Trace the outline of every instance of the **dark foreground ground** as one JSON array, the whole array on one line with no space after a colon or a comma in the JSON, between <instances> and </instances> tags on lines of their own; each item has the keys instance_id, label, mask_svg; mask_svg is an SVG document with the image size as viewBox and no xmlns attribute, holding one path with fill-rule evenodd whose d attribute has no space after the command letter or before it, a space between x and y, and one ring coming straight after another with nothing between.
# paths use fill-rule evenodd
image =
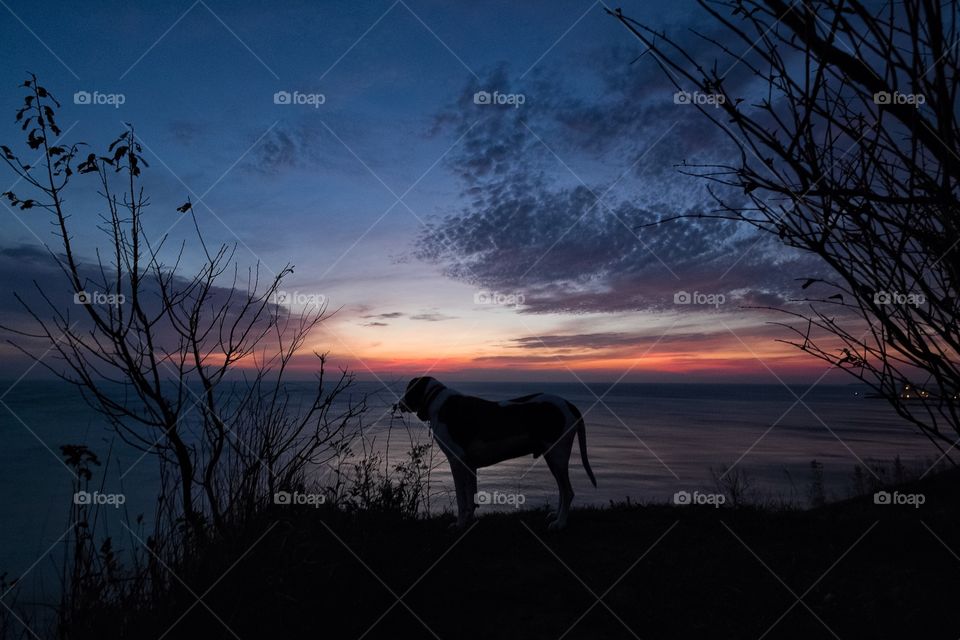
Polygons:
<instances>
[{"instance_id":1,"label":"dark foreground ground","mask_svg":"<svg viewBox=\"0 0 960 640\"><path fill-rule=\"evenodd\" d=\"M136 616L137 637L158 638L179 618L165 638L442 638L516 638L524 640L570 638L959 638L960 618L956 615L960 585L960 475L952 472L898 490L925 493L926 503L920 508L874 505L872 499L858 499L806 512L767 513L751 510L656 506L574 511L567 531L548 534L542 511L486 516L465 532L448 531L449 519L407 521L376 515L349 516L320 509L278 510L267 534L225 550L189 580L196 597L185 591L147 619ZM100 637L127 625L109 624Z\"/></svg>"}]
</instances>

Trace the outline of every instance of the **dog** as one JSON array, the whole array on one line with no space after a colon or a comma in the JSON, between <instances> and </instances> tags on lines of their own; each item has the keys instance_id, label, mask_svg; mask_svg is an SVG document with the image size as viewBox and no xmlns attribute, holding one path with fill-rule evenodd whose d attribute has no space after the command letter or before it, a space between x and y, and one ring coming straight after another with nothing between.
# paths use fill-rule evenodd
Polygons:
<instances>
[{"instance_id":1,"label":"dog","mask_svg":"<svg viewBox=\"0 0 960 640\"><path fill-rule=\"evenodd\" d=\"M416 414L420 420L429 422L435 440L449 461L455 485L458 510L456 526L461 529L473 520L476 507L474 500L477 490L477 470L509 459L528 455L543 456L558 485L559 497L557 510L548 516L550 531L566 527L570 507L574 494L567 470L575 436L578 440L582 464L593 486L597 484L587 456L585 426L581 413L573 404L560 397L547 394L533 394L498 403L462 394L444 385L432 377L415 377L408 384L395 409Z\"/></svg>"}]
</instances>

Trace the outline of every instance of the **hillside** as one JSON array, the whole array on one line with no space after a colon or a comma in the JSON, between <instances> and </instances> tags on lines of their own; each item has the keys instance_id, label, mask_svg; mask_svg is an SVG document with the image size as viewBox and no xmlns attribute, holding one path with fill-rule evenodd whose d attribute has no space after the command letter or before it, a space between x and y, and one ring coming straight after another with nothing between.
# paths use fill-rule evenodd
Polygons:
<instances>
[{"instance_id":1,"label":"hillside","mask_svg":"<svg viewBox=\"0 0 960 640\"><path fill-rule=\"evenodd\" d=\"M231 638L230 627L239 637L438 638L672 638L703 637L742 638L894 637L957 638L960 624L951 614L960 588L960 523L957 506L959 474L951 472L896 490L923 493L927 501L920 508L876 505L866 497L803 512L771 512L671 506L630 506L574 510L569 529L556 535L546 531L543 511L487 515L464 534L448 530L448 518L413 521L369 513L348 515L324 509L282 510L264 527L270 531L247 552L254 538L208 554L209 563L185 578L209 608L197 604L165 637ZM122 633L122 618L144 635L158 636L197 599L184 590L163 608L146 616L129 612L106 612L94 634L102 638Z\"/></svg>"}]
</instances>

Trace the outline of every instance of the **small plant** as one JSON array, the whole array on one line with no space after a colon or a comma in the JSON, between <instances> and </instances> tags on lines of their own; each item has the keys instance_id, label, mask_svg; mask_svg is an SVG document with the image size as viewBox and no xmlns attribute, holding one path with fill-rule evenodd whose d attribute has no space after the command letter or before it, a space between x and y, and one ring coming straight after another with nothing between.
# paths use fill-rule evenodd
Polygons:
<instances>
[{"instance_id":1,"label":"small plant","mask_svg":"<svg viewBox=\"0 0 960 640\"><path fill-rule=\"evenodd\" d=\"M727 504L735 508L742 507L756 499L756 493L753 479L746 470L741 467L723 464L719 469L710 468L710 472L717 491L725 496Z\"/></svg>"},{"instance_id":2,"label":"small plant","mask_svg":"<svg viewBox=\"0 0 960 640\"><path fill-rule=\"evenodd\" d=\"M407 458L391 467L386 464L384 456L378 453L370 453L349 465L349 471L340 476L345 488L346 499L340 505L347 510L362 511L391 512L403 517L416 518L428 512L430 460L431 444L415 444L407 453Z\"/></svg>"},{"instance_id":3,"label":"small plant","mask_svg":"<svg viewBox=\"0 0 960 640\"><path fill-rule=\"evenodd\" d=\"M850 497L868 496L887 487L903 484L920 480L939 471L952 467L952 463L947 462L944 458L934 461L929 459L917 461L909 465L904 463L898 454L893 460L886 460L866 459L866 466L859 464L855 465L850 477Z\"/></svg>"},{"instance_id":4,"label":"small plant","mask_svg":"<svg viewBox=\"0 0 960 640\"><path fill-rule=\"evenodd\" d=\"M84 142L66 143L58 122L61 102L32 75L22 84L24 99L14 118L23 131L29 160L7 145L0 145L0 158L17 178L15 189L0 194L9 206L52 223L54 242L49 254L63 275L62 291L40 291L39 304L14 296L33 322L33 327L1 327L18 338L11 343L55 376L71 384L125 443L157 459L160 471L157 510L151 534L127 526L131 548L120 553L117 536L97 539L97 516L102 504L90 489L98 457L84 445L65 445L61 451L76 477L70 510L71 544L64 563L60 618L61 636L83 637L82 630L118 626L117 610L164 603L172 587L168 573L187 574L215 543L240 537L263 525L260 518L278 488L302 483L310 470L334 458L353 435L366 408L366 397L346 399L355 379L348 371L328 376L324 353L299 354L314 329L328 317L324 303L297 312L281 303L281 286L294 270L288 264L266 277L263 266L244 268L234 260L236 247L210 245L202 235L192 203L169 203L165 217L175 212L193 221L193 241L169 248L170 236L150 237L144 223L150 203L140 181L148 165L134 128L130 124L100 153ZM314 355L315 383L302 396L288 385L294 358ZM74 208L76 188L92 189L101 197L100 220ZM85 259L76 240L80 225L95 226L104 233ZM186 263L197 265L192 273L183 270Z\"/></svg>"},{"instance_id":5,"label":"small plant","mask_svg":"<svg viewBox=\"0 0 960 640\"><path fill-rule=\"evenodd\" d=\"M817 508L826 504L826 497L823 468L823 464L814 459L809 463L811 478L807 493L809 505L813 508Z\"/></svg>"}]
</instances>

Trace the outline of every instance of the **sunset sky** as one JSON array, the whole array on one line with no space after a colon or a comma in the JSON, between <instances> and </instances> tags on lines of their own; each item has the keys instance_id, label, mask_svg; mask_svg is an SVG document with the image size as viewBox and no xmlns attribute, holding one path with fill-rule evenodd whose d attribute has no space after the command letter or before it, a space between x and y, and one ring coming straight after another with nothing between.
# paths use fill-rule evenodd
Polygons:
<instances>
[{"instance_id":1,"label":"sunset sky","mask_svg":"<svg viewBox=\"0 0 960 640\"><path fill-rule=\"evenodd\" d=\"M826 366L775 340L788 337L779 314L742 307L784 304L802 294L797 281L819 272L819 265L741 227L714 221L683 222L639 230L646 221L713 208L702 180L680 174L675 165L728 159L732 147L690 104L675 104L673 87L635 39L596 2L554 2L549 8L506 1L460 4L416 1L341 3L174 2L141 6L126 2L49 5L7 0L0 25L0 141L24 153L23 135L13 121L27 72L34 72L60 99L65 142L87 141L102 149L131 122L145 145L150 236L191 241L192 223L174 209L189 197L208 242L237 243L237 262L273 273L292 263L296 270L284 288L293 306L321 298L334 313L311 338L308 350L330 351L332 362L368 376L404 377L428 370L451 379L698 381L815 381ZM11 295L30 289L32 279L65 300L70 292L41 244L56 241L45 212L0 210L0 325L29 326ZM692 3L644 1L621 5L625 13L677 36L697 56L710 51L690 30L712 31ZM97 226L101 207L90 179L68 192L79 253L89 261L105 240ZM30 363L5 344L0 376L17 378ZM748 97L758 91L743 67L734 65L727 74L732 87ZM183 268L197 267L200 249L193 242ZM675 304L678 292L699 293L692 304ZM5 191L15 178L8 172L0 185Z\"/></svg>"}]
</instances>

